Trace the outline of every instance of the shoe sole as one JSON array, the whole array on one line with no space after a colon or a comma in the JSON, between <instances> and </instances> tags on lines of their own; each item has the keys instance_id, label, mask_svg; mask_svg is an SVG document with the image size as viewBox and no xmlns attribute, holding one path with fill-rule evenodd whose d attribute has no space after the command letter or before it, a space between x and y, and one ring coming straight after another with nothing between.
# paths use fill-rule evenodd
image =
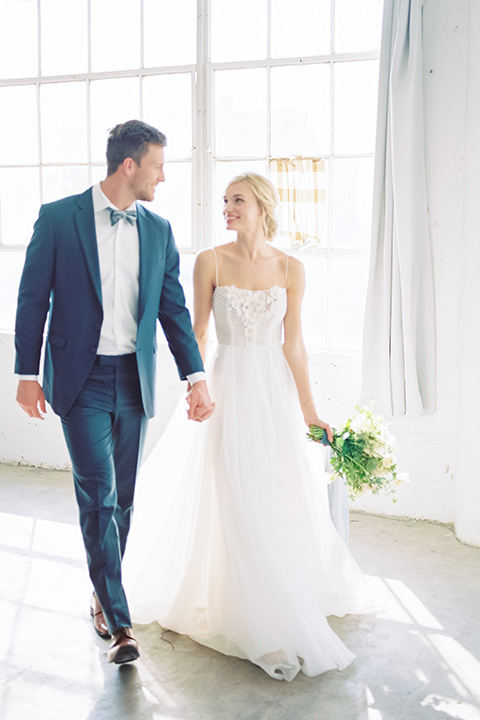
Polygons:
<instances>
[{"instance_id":1,"label":"shoe sole","mask_svg":"<svg viewBox=\"0 0 480 720\"><path fill-rule=\"evenodd\" d=\"M122 664L134 661L139 658L140 654L136 648L132 646L126 646L120 648L115 654L113 658L108 661L117 664Z\"/></svg>"}]
</instances>

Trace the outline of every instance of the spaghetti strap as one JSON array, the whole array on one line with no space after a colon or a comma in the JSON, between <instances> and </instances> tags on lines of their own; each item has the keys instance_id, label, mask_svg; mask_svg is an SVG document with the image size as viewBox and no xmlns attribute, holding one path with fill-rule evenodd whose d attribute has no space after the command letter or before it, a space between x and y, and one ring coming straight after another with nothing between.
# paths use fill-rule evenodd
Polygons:
<instances>
[{"instance_id":1,"label":"spaghetti strap","mask_svg":"<svg viewBox=\"0 0 480 720\"><path fill-rule=\"evenodd\" d=\"M215 248L212 248L212 249L214 253L215 260L216 274L216 279L215 286L218 287L218 260Z\"/></svg>"},{"instance_id":2,"label":"spaghetti strap","mask_svg":"<svg viewBox=\"0 0 480 720\"><path fill-rule=\"evenodd\" d=\"M288 271L289 259L289 255L287 254L286 260L285 277L285 286L287 286Z\"/></svg>"}]
</instances>

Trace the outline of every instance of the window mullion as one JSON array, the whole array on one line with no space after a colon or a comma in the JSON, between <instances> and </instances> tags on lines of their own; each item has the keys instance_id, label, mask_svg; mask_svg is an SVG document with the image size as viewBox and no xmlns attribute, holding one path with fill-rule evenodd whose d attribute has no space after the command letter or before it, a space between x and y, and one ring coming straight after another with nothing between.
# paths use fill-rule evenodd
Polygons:
<instances>
[{"instance_id":1,"label":"window mullion","mask_svg":"<svg viewBox=\"0 0 480 720\"><path fill-rule=\"evenodd\" d=\"M42 135L41 130L41 86L39 80L37 80L36 85L37 120L38 146L38 165L39 187L39 198L41 203L43 203L43 184L42 161L42 144L41 139ZM38 78L40 78L42 70L41 53L41 49L42 45L41 40L41 0L37 0L37 53L38 51L37 66Z\"/></svg>"},{"instance_id":2,"label":"window mullion","mask_svg":"<svg viewBox=\"0 0 480 720\"><path fill-rule=\"evenodd\" d=\"M267 9L267 69L266 67L267 75L267 155L266 166L267 168L271 155L271 118L272 114L271 109L271 21L272 15L271 4L271 0L268 0Z\"/></svg>"},{"instance_id":3,"label":"window mullion","mask_svg":"<svg viewBox=\"0 0 480 720\"><path fill-rule=\"evenodd\" d=\"M327 352L331 347L332 300L332 281L333 271L332 267L333 245L332 233L333 225L333 182L335 169L334 164L334 142L335 94L334 88L335 82L335 64L334 60L335 56L335 0L332 0L331 15L330 50L331 55L330 64L330 148L328 190L328 244L327 267L326 275L327 279L326 306L326 328L325 345Z\"/></svg>"},{"instance_id":4,"label":"window mullion","mask_svg":"<svg viewBox=\"0 0 480 720\"><path fill-rule=\"evenodd\" d=\"M193 183L192 194L194 226L194 236L193 249L197 250L209 246L212 238L211 202L212 190L212 142L209 106L211 94L210 85L212 80L209 73L209 0L197 0L197 54L196 81L193 88L194 134L193 170L192 175Z\"/></svg>"}]
</instances>

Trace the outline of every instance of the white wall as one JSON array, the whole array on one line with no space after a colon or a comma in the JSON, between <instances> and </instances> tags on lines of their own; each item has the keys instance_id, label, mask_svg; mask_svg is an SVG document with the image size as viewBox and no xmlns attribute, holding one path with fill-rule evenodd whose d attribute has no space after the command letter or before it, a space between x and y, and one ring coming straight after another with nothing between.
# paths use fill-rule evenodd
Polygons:
<instances>
[{"instance_id":1,"label":"white wall","mask_svg":"<svg viewBox=\"0 0 480 720\"><path fill-rule=\"evenodd\" d=\"M469 266L469 256L464 253L465 264L462 275L463 211L469 219L468 231L477 237L480 218L472 217L479 193L474 192L479 175L480 159L467 175L464 209L464 142L467 70L469 61L472 73L480 63L473 55L467 60L469 33L469 3L460 1L424 0L424 25L426 152L430 225L434 263L437 323L437 408L435 414L415 421L395 420L390 427L398 439L398 469L410 472L411 482L398 491L395 505L390 497L366 496L356 502L356 507L373 512L430 519L442 522L457 522L461 538L480 546L480 530L477 519L480 497L476 500L475 517L471 517L475 488L479 487L476 457L457 477L457 424L460 387L460 408L471 395L469 388L475 391L468 418L477 446L479 433L474 424L478 395L465 372L473 373L472 364L465 366L466 337L473 332L478 336L478 317L459 338L458 329L465 305L465 267ZM58 420L51 415L41 424L26 419L14 403L15 383L11 375L13 364L13 338L0 334L0 460L64 468L68 461ZM311 356L311 375L320 413L337 425L351 412L359 397L360 363L357 357L316 353ZM161 432L181 392L181 387L167 349L163 347L159 355L159 375L164 379L160 390L157 416L150 429L147 453ZM470 93L468 110L474 120L480 108L480 92ZM471 23L470 43L480 46L480 22ZM468 291L480 307L480 287L474 287L470 277ZM480 358L480 341L477 346L468 346L467 350L475 352L475 365ZM459 434L464 438L462 417ZM461 457L463 467L467 456L464 452Z\"/></svg>"},{"instance_id":2,"label":"white wall","mask_svg":"<svg viewBox=\"0 0 480 720\"><path fill-rule=\"evenodd\" d=\"M468 542L480 545L480 474L478 456L479 437L478 424L478 413L480 394L480 375L479 371L480 347L479 319L480 315L480 291L479 287L480 247L479 237L480 221L480 45L479 39L480 17L480 3L471 1L470 8L469 37L467 63L467 109L465 123L465 152L464 221L462 236L459 319L458 366L459 387L457 452L458 456L456 480L456 527L458 535Z\"/></svg>"},{"instance_id":3,"label":"white wall","mask_svg":"<svg viewBox=\"0 0 480 720\"><path fill-rule=\"evenodd\" d=\"M441 0L424 0L424 70L426 155L429 215L435 282L437 349L437 406L435 414L416 421L395 420L390 426L398 441L398 458L400 469L410 471L411 483L398 492L398 503L392 507L389 498L367 496L356 505L370 511L450 522L456 521L456 478L458 391L458 328L460 312L460 288L464 171L464 141L469 2L445 2ZM475 29L478 44L480 40L480 24ZM480 299L480 286L475 291ZM480 545L480 533L475 542Z\"/></svg>"}]
</instances>

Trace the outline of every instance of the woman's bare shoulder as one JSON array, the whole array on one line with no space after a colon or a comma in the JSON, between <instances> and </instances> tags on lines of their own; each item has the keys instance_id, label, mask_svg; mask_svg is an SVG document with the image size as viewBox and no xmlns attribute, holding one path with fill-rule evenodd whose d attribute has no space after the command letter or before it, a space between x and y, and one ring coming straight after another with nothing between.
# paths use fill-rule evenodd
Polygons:
<instances>
[{"instance_id":1,"label":"woman's bare shoulder","mask_svg":"<svg viewBox=\"0 0 480 720\"><path fill-rule=\"evenodd\" d=\"M236 245L234 242L229 242L215 247L215 251L218 257L229 257L233 255Z\"/></svg>"},{"instance_id":2,"label":"woman's bare shoulder","mask_svg":"<svg viewBox=\"0 0 480 720\"><path fill-rule=\"evenodd\" d=\"M215 277L216 265L215 255L212 248L204 249L198 252L195 259L194 267L194 271L197 276L208 276Z\"/></svg>"},{"instance_id":3,"label":"woman's bare shoulder","mask_svg":"<svg viewBox=\"0 0 480 720\"><path fill-rule=\"evenodd\" d=\"M294 289L298 287L303 287L305 282L305 269L303 263L297 258L289 255L288 260L287 287Z\"/></svg>"},{"instance_id":4,"label":"woman's bare shoulder","mask_svg":"<svg viewBox=\"0 0 480 720\"><path fill-rule=\"evenodd\" d=\"M302 261L295 257L287 254L288 256L288 264L289 272L291 271L296 273L300 273L300 274L304 272L304 265Z\"/></svg>"}]
</instances>

